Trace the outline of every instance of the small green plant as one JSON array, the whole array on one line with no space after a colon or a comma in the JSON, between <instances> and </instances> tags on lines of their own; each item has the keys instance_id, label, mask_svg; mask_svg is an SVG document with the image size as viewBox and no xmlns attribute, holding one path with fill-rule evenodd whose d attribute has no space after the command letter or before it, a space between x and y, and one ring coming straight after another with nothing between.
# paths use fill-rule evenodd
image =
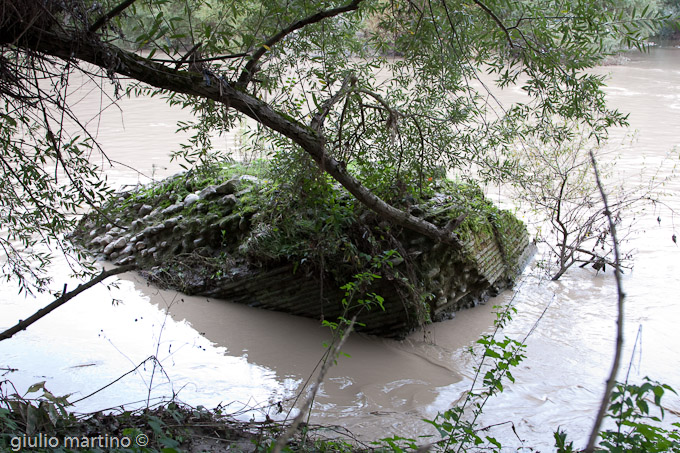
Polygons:
<instances>
[{"instance_id":1,"label":"small green plant","mask_svg":"<svg viewBox=\"0 0 680 453\"><path fill-rule=\"evenodd\" d=\"M481 337L476 343L482 346L481 354L471 347L469 352L482 358L476 368L475 378L462 403L444 412L440 413L432 420L423 420L436 428L442 438L428 446L431 451L448 451L464 452L473 447L494 451L502 451L502 444L492 436L483 435L477 421L489 399L504 390L503 380L515 381L510 369L518 365L525 357L524 352L526 345L522 342L507 337L496 339L497 334L512 318L516 311L515 307L509 305L505 307L494 307L497 309L494 332ZM397 453L411 449L418 449L415 440L397 436L381 439L383 448ZM482 386L478 385L481 376Z\"/></svg>"},{"instance_id":2,"label":"small green plant","mask_svg":"<svg viewBox=\"0 0 680 453\"><path fill-rule=\"evenodd\" d=\"M389 250L379 255L371 257L370 262L370 267L365 271L354 275L354 279L340 287L344 292L344 296L341 302L343 307L343 314L337 318L337 321L323 320L322 325L331 329L333 333L333 342L342 336L350 325L354 325L365 326L360 322L349 320L350 315L356 317L363 311L369 311L373 309L378 308L385 312L384 302L384 298L375 292L369 292L372 285L376 280L383 277L379 274L382 268L393 266L393 259L401 257L395 250ZM350 357L345 352L340 354ZM324 344L325 347L329 348L329 344Z\"/></svg>"},{"instance_id":3,"label":"small green plant","mask_svg":"<svg viewBox=\"0 0 680 453\"><path fill-rule=\"evenodd\" d=\"M600 433L600 441L595 450L599 452L620 453L628 452L644 453L680 452L680 422L672 423L673 428L669 429L661 425L665 412L662 402L662 398L668 391L677 394L673 388L667 385L646 377L641 385L617 382L611 396L606 417L613 420L616 425L616 429L609 429ZM554 434L556 451L560 453L570 453L574 452L573 442L567 442L567 433L559 428Z\"/></svg>"},{"instance_id":4,"label":"small green plant","mask_svg":"<svg viewBox=\"0 0 680 453\"><path fill-rule=\"evenodd\" d=\"M19 431L27 435L31 435L55 429L58 425L76 419L68 412L67 407L71 405L68 400L69 395L55 396L45 387L45 381L31 385L22 397L17 392L9 396L1 396L0 401L0 421L4 438L7 430ZM32 397L28 394L36 394L42 390L42 395ZM8 385L10 381L5 381L0 384Z\"/></svg>"},{"instance_id":5,"label":"small green plant","mask_svg":"<svg viewBox=\"0 0 680 453\"><path fill-rule=\"evenodd\" d=\"M558 453L571 453L575 452L573 445L573 442L567 442L567 433L559 428L554 433L555 445Z\"/></svg>"},{"instance_id":6,"label":"small green plant","mask_svg":"<svg viewBox=\"0 0 680 453\"><path fill-rule=\"evenodd\" d=\"M645 377L641 386L628 383L618 383L612 393L611 402L607 416L615 421L617 429L604 431L601 435L600 448L605 451L615 452L680 452L680 423L673 423L674 429L670 430L660 425L666 413L661 403L662 398L667 391L677 393L669 385L660 383Z\"/></svg>"}]
</instances>

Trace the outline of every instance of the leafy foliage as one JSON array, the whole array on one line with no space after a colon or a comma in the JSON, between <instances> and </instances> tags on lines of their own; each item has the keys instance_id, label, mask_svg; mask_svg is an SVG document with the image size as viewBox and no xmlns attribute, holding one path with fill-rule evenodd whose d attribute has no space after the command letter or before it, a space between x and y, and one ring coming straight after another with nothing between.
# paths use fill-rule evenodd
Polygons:
<instances>
[{"instance_id":1,"label":"leafy foliage","mask_svg":"<svg viewBox=\"0 0 680 453\"><path fill-rule=\"evenodd\" d=\"M625 116L605 106L602 77L585 72L610 51L612 42L643 48L643 39L666 19L652 6L643 6L636 1L514 2L499 0L465 2L424 0L224 1L203 0L131 2L74 0L50 3L49 11L31 0L3 9L1 50L2 92L6 99L2 116L3 172L11 176L2 218L21 248L8 240L2 241L8 258L4 273L16 275L27 290L31 268L19 252L35 244L33 233L43 234L37 241L47 244L57 241L78 206L95 207L107 192L98 170L88 159L95 146L68 107L67 86L72 73L90 71L75 60L86 47L84 59L93 59L114 82L117 95L123 90L114 75L141 63L148 71L135 73L140 82L125 88L128 94L158 95L193 112L197 120L177 125L192 136L175 156L186 158L189 165L225 158L212 150L212 137L242 125L244 114L255 121L253 146L264 155L277 154L291 160L301 160L300 147L323 166L333 162L333 177L347 185L360 184L379 197L393 198L428 189L429 178L442 170L501 180L516 168L516 161L507 153L519 143L535 138L539 143L568 140L578 125L596 140L606 139L608 126L625 124ZM486 71L500 88L519 83L528 98L507 108L498 104L486 85L477 83ZM84 39L77 48L48 50L69 60L49 61L32 49L54 39ZM245 96L251 107L230 108L237 94ZM64 118L74 119L78 133L67 135ZM372 196L355 188L350 192L371 204ZM179 79L185 84L169 90L162 81ZM310 175L309 165L301 165L299 181ZM34 257L44 266L50 258L40 251ZM37 272L31 278L39 287L45 283ZM50 166L59 166L65 177L53 173ZM143 53L143 58L129 52L129 48ZM310 178L323 186L324 178ZM218 95L205 94L218 87Z\"/></svg>"},{"instance_id":2,"label":"leafy foliage","mask_svg":"<svg viewBox=\"0 0 680 453\"><path fill-rule=\"evenodd\" d=\"M97 207L111 192L97 167L90 162L94 149L94 141L88 135L68 135L62 126L71 115L63 99L66 95L70 69L68 64L57 67L55 71L64 70L62 79L52 80L51 93L38 80L47 69L31 58L23 61L31 76L18 82L13 91L4 94L0 107L0 170L3 176L3 183L0 187L0 223L4 232L0 237L0 248L2 252L2 277L16 280L21 291L29 292L46 290L50 279L45 272L50 263L55 250L63 252L74 271L78 271L83 257L62 237L75 226L76 215L84 206Z\"/></svg>"},{"instance_id":3,"label":"leafy foliage","mask_svg":"<svg viewBox=\"0 0 680 453\"><path fill-rule=\"evenodd\" d=\"M663 14L668 16L671 19L663 25L661 29L657 31L655 39L661 38L662 39L673 39L680 36L680 2L677 0L660 0L659 8Z\"/></svg>"},{"instance_id":4,"label":"leafy foliage","mask_svg":"<svg viewBox=\"0 0 680 453\"><path fill-rule=\"evenodd\" d=\"M611 404L607 415L616 422L617 429L604 431L601 435L600 447L604 447L605 451L616 452L680 452L680 423L674 423L672 431L660 425L665 412L661 403L663 395L667 392L677 393L670 386L657 382L646 377L641 385L626 383L618 383L612 393ZM654 415L653 408L657 410L658 415Z\"/></svg>"},{"instance_id":5,"label":"leafy foliage","mask_svg":"<svg viewBox=\"0 0 680 453\"><path fill-rule=\"evenodd\" d=\"M125 453L177 453L206 447L205 436L211 436L211 445L226 448L235 445L249 445L252 438L257 442L256 430L250 430L245 423L239 422L223 413L222 409L208 410L200 406L195 408L179 403L171 402L143 410L122 412L118 414L95 413L84 416L77 416L66 409L70 406L67 396L56 397L45 388L44 381L31 386L25 396L0 394L0 448L4 451L61 452L76 451L105 451ZM8 381L1 381L0 388L12 386ZM27 396L42 390L42 395L35 397ZM82 447L70 449L68 445ZM114 438L116 443L109 441ZM71 439L67 445L66 439Z\"/></svg>"},{"instance_id":6,"label":"leafy foliage","mask_svg":"<svg viewBox=\"0 0 680 453\"><path fill-rule=\"evenodd\" d=\"M432 420L424 420L435 427L442 438L429 446L436 451L470 451L474 449L489 449L493 451L502 451L502 445L496 438L484 434L477 421L489 399L505 390L503 380L516 381L510 369L517 366L525 358L524 351L527 346L520 341L506 337L497 340L496 336L511 319L516 310L513 306L497 307L494 333L484 335L476 342L481 348L481 353L470 347L470 353L480 356L471 388L466 393L461 403L439 414ZM415 439L390 438L382 440L395 452L403 451L404 446L415 448Z\"/></svg>"},{"instance_id":7,"label":"leafy foliage","mask_svg":"<svg viewBox=\"0 0 680 453\"><path fill-rule=\"evenodd\" d=\"M628 382L617 382L611 398L606 416L615 422L616 429L609 429L600 433L600 440L596 451L615 453L632 452L640 453L645 452L680 452L680 423L673 423L670 429L662 425L665 412L662 402L662 398L667 392L676 393L674 389L669 386L645 377L641 385L632 384ZM573 442L567 442L567 433L559 429L554 434L558 453L570 453L576 451L573 446Z\"/></svg>"},{"instance_id":8,"label":"leafy foliage","mask_svg":"<svg viewBox=\"0 0 680 453\"><path fill-rule=\"evenodd\" d=\"M503 152L519 137L542 136L542 126L556 117L587 122L598 139L606 136L606 127L624 122L623 115L605 108L601 77L579 72L597 63L611 46L608 42L618 37L640 47L646 31L661 20L654 8L639 8L634 4L586 2L515 3L511 9L501 1L462 5L447 2L357 1L358 11L310 23L291 32L289 26L320 11L345 6L340 1L313 5L303 2L222 2L218 5L200 1L181 4L149 2L147 7L133 7L121 24L136 24L125 42L152 50L151 60L156 49L170 56L173 63L229 81L242 79L251 60L248 56L264 42L273 42L257 50L259 61L251 93L263 97L280 113L303 123L305 118L319 116L330 153L379 193L398 183L409 187L421 185L438 165L461 169L475 163L497 178L504 170ZM200 118L194 123L181 124L182 129L195 129L195 135L181 154L192 159L209 156L209 134L233 127L236 113L208 101L165 91L169 101L191 108ZM484 88L478 90L469 83L486 70L496 76L500 87L525 79L523 88L532 99L496 116ZM295 153L291 144L268 130L261 130L279 152ZM272 38L287 31L278 41Z\"/></svg>"}]
</instances>

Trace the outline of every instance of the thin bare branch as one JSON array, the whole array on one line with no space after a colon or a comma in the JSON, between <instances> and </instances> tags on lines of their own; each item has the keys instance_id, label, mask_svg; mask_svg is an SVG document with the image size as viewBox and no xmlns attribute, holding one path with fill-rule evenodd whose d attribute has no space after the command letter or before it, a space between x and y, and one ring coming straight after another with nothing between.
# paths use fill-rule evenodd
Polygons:
<instances>
[{"instance_id":1,"label":"thin bare branch","mask_svg":"<svg viewBox=\"0 0 680 453\"><path fill-rule=\"evenodd\" d=\"M621 269L630 269L630 266L618 265L613 261L607 259L598 254L579 247L575 247L570 245L558 244L559 247L563 247L588 255L593 258L589 260L576 260L586 264L595 263L601 261L607 265L611 266L613 268L619 267ZM620 271L623 273L623 270Z\"/></svg>"},{"instance_id":2,"label":"thin bare branch","mask_svg":"<svg viewBox=\"0 0 680 453\"><path fill-rule=\"evenodd\" d=\"M100 29L112 19L121 14L121 13L135 2L135 0L125 0L118 5L98 19L88 30L89 33L93 33Z\"/></svg>"},{"instance_id":3,"label":"thin bare branch","mask_svg":"<svg viewBox=\"0 0 680 453\"><path fill-rule=\"evenodd\" d=\"M150 61L161 63L165 63L174 64L179 67L185 64L194 63L201 63L217 61L221 61L230 59L241 58L246 56L249 54L246 52L241 52L241 53L221 55L212 57L197 58L193 58L187 62L188 59L186 55L181 60L171 59L153 58L149 58Z\"/></svg>"},{"instance_id":4,"label":"thin bare branch","mask_svg":"<svg viewBox=\"0 0 680 453\"><path fill-rule=\"evenodd\" d=\"M320 11L301 20L297 21L270 38L256 50L246 65L237 82L237 86L241 88L245 87L250 81L257 71L256 68L260 59L269 49L282 40L288 35L311 24L319 22L327 18L333 17L350 11L354 11L358 9L359 5L363 0L352 0L352 2L341 7Z\"/></svg>"},{"instance_id":5,"label":"thin bare branch","mask_svg":"<svg viewBox=\"0 0 680 453\"><path fill-rule=\"evenodd\" d=\"M99 283L109 277L135 269L136 265L132 264L103 271L96 277L89 281L78 286L75 290L68 292L64 291L62 295L53 302L36 312L25 320L21 320L14 326L0 333L0 341L10 338L17 333L24 330L37 321L50 313L81 293ZM66 285L63 287L66 289Z\"/></svg>"},{"instance_id":6,"label":"thin bare branch","mask_svg":"<svg viewBox=\"0 0 680 453\"><path fill-rule=\"evenodd\" d=\"M613 389L616 384L616 380L621 358L624 335L623 331L624 317L624 305L625 295L623 288L620 267L620 257L618 240L616 230L616 223L612 217L606 193L603 186L599 173L594 153L590 149L590 155L595 175L595 179L605 208L605 213L609 223L611 237L614 253L614 272L617 290L617 330L614 357L610 374L606 382L605 390L601 402L600 407L590 434L589 440L584 452L589 453L594 451L596 442L599 436L601 426L610 402L611 394Z\"/></svg>"},{"instance_id":7,"label":"thin bare branch","mask_svg":"<svg viewBox=\"0 0 680 453\"><path fill-rule=\"evenodd\" d=\"M195 63L196 61L194 57L190 60L189 60L198 50L203 44L204 43L199 41L198 43L194 44L194 46L178 61L177 61L176 65L176 69L179 69L180 66L186 63Z\"/></svg>"},{"instance_id":8,"label":"thin bare branch","mask_svg":"<svg viewBox=\"0 0 680 453\"><path fill-rule=\"evenodd\" d=\"M327 372L330 368L353 329L356 319L355 315L338 343L333 348L326 357L326 361L322 367L315 383L309 395L305 401L298 414L283 435L278 438L274 448L273 453L280 453L285 446L292 437L305 417L324 379Z\"/></svg>"}]
</instances>

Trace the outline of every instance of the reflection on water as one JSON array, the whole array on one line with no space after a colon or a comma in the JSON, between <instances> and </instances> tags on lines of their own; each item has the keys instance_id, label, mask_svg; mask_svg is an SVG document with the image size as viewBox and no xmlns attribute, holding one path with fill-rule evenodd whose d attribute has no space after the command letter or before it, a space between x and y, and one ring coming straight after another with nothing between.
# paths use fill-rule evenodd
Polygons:
<instances>
[{"instance_id":1,"label":"reflection on water","mask_svg":"<svg viewBox=\"0 0 680 453\"><path fill-rule=\"evenodd\" d=\"M542 281L530 271L515 293L506 292L485 305L461 313L453 320L432 325L401 342L352 335L344 349L352 358L341 358L337 367L332 368L316 401L313 421L342 425L364 438L393 435L416 436L432 432L421 420L455 404L472 383L475 361L465 350L483 333L490 332L494 317L491 306L513 300L519 311L504 333L519 340L534 328L528 340L527 358L514 373L517 382L488 404L481 425L498 425L489 432L507 445L523 445L551 451L553 431L559 426L578 442L585 440L610 366L615 328L615 289L611 273L596 275L590 269L573 269L558 282ZM318 322L208 299L187 297L149 287L135 275L126 275L112 291L101 286L85 293L10 340L0 343L0 366L19 370L4 374L23 392L30 384L44 380L54 394L75 393L74 400L113 381L151 355L159 356L162 373L149 363L103 391L77 405L77 410L88 411L175 394L184 401L209 407L233 402L231 409L264 406L292 397L317 365L329 335ZM680 389L678 275L680 271L680 250L669 238L676 232L669 215L658 226L655 212L642 217L644 230L631 243L638 250L635 268L623 278L627 294L625 360L627 367L639 325L642 339L631 362L630 376L635 382L647 375ZM626 179L635 180L642 164L657 165L672 147L680 144L677 115L680 102L680 49L656 49L648 55L634 55L630 64L597 69L612 76L607 92L612 105L630 113L631 130L638 130L637 141L626 146L616 168ZM134 167L149 176L162 177L179 171L177 164L168 162L168 155L180 140L173 133L176 119L187 119L185 113L168 108L161 100L125 99L120 102L124 115L116 108L106 109L96 129L105 151L116 160ZM14 287L2 285L0 328L5 328L47 303L49 299L16 297ZM146 182L126 166L106 170L110 180L120 184ZM93 117L100 107L97 99L86 98L76 107ZM680 399L668 396L667 407L680 412ZM628 131L614 131L612 143L619 143ZM56 282L63 284L68 276L55 272ZM670 206L680 210L678 200L669 198ZM678 180L667 190L678 193ZM171 319L163 311L170 304ZM514 423L517 437L508 423Z\"/></svg>"},{"instance_id":2,"label":"reflection on water","mask_svg":"<svg viewBox=\"0 0 680 453\"><path fill-rule=\"evenodd\" d=\"M243 409L263 407L290 396L300 382L279 378L271 368L251 363L239 354L230 354L229 348L217 346L201 335L185 321L177 322L168 317L162 308L181 303L181 294L161 295L155 290L157 305L149 303L149 297L138 290L131 281L117 281L117 288L99 285L78 296L16 336L0 343L0 366L7 366L16 370L5 375L22 392L35 382L47 381L46 386L54 395L73 394L69 401L75 401L98 390L139 365L152 355L158 358L158 366L149 361L113 385L77 404L74 410L86 412L122 405L137 407L148 399L152 402L175 395L182 401L211 407L229 403L229 410L248 418L254 414ZM34 299L17 298L5 287L1 299L3 329L19 319L23 319L51 301L49 297L38 296Z\"/></svg>"}]
</instances>

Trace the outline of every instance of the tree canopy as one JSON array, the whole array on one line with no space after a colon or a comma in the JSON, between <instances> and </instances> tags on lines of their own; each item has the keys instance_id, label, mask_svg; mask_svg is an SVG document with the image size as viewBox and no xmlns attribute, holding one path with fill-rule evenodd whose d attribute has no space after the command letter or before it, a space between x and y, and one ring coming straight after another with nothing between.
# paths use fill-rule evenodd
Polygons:
<instances>
[{"instance_id":1,"label":"tree canopy","mask_svg":"<svg viewBox=\"0 0 680 453\"><path fill-rule=\"evenodd\" d=\"M396 199L426 190L433 174L442 170L501 180L515 165L508 152L528 137L548 144L567 141L585 129L596 141L606 138L608 126L624 124L626 116L605 106L602 77L587 72L617 44L640 47L661 17L653 5L603 0L552 1L462 0L231 0L125 0L120 3L110 0L0 0L0 89L3 99L0 108L0 163L6 182L1 186L0 219L9 236L0 238L6 257L3 274L18 276L25 289L44 282L34 260L45 265L50 255L36 252L29 261L21 252L44 241L72 252L60 238L72 225L73 217L84 204L95 208L107 194L105 180L90 155L97 145L85 128L72 135L63 127L66 120L79 121L69 107L69 77L79 71L115 84L117 94L129 93L159 95L196 113L196 122L181 126L194 134L181 154L193 163L211 158L210 135L233 127L241 117L251 118L274 157L294 169L299 178L312 178L321 169L367 206L390 221L456 247L461 243L453 230L441 229L392 205ZM525 102L506 107L496 100L485 79L502 88L517 84L526 95ZM122 79L135 81L122 90Z\"/></svg>"}]
</instances>

